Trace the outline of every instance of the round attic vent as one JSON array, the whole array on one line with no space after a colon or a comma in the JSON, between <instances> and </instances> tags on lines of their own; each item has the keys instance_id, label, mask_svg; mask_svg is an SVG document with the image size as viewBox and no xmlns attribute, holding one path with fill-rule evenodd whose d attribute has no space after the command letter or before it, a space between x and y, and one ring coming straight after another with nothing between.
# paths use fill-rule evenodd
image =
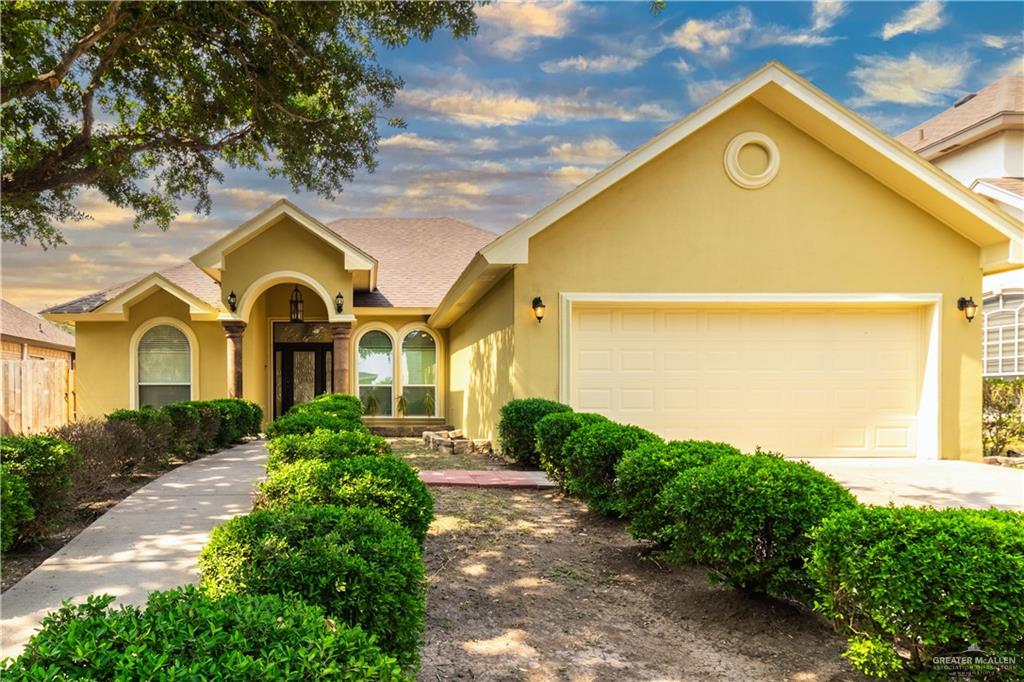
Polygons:
<instances>
[{"instance_id":1,"label":"round attic vent","mask_svg":"<svg viewBox=\"0 0 1024 682\"><path fill-rule=\"evenodd\" d=\"M773 180L779 169L780 158L777 146L768 136L757 132L745 132L738 135L731 140L725 151L724 160L725 169L730 179L739 186L748 189L755 189L763 187Z\"/></svg>"}]
</instances>

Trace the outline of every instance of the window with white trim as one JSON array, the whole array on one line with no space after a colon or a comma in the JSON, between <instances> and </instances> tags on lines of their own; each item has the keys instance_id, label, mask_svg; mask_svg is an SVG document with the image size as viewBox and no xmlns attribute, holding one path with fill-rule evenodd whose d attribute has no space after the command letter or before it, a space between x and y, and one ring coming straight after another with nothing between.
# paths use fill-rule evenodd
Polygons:
<instances>
[{"instance_id":1,"label":"window with white trim","mask_svg":"<svg viewBox=\"0 0 1024 682\"><path fill-rule=\"evenodd\" d=\"M993 294L986 294L983 299L983 372L985 376L1011 377L1024 375L1024 290L1017 289Z\"/></svg>"},{"instance_id":2,"label":"window with white trim","mask_svg":"<svg viewBox=\"0 0 1024 682\"><path fill-rule=\"evenodd\" d=\"M357 368L359 397L363 404L365 413L369 416L391 416L393 411L394 344L390 336L381 330L372 330L360 335L357 348Z\"/></svg>"},{"instance_id":3,"label":"window with white trim","mask_svg":"<svg viewBox=\"0 0 1024 682\"><path fill-rule=\"evenodd\" d=\"M137 378L138 403L140 407L146 405L158 408L171 403L190 400L192 375L191 350L189 340L182 331L171 325L158 325L146 331L139 342L137 354L138 371Z\"/></svg>"},{"instance_id":4,"label":"window with white trim","mask_svg":"<svg viewBox=\"0 0 1024 682\"><path fill-rule=\"evenodd\" d=\"M437 345L432 335L423 330L413 330L405 335L402 341L401 360L401 394L404 399L406 416L434 416L436 412L437 385Z\"/></svg>"}]
</instances>

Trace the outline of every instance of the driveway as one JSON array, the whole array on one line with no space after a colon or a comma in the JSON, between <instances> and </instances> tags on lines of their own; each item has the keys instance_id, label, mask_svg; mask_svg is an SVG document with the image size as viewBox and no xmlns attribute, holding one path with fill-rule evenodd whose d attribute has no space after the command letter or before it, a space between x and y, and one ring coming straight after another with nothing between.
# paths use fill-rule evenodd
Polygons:
<instances>
[{"instance_id":1,"label":"driveway","mask_svg":"<svg viewBox=\"0 0 1024 682\"><path fill-rule=\"evenodd\" d=\"M1024 511L1024 470L956 460L927 461L912 459L820 458L807 461L817 469L826 473L847 487L864 503L884 505L888 504L945 507L999 508Z\"/></svg>"},{"instance_id":2,"label":"driveway","mask_svg":"<svg viewBox=\"0 0 1024 682\"><path fill-rule=\"evenodd\" d=\"M149 593L196 581L197 556L213 526L251 509L253 484L263 476L267 450L260 441L234 447L174 469L120 502L0 597L0 657L17 656L46 613L59 607L64 600L84 601L88 595L114 594L118 603L144 605Z\"/></svg>"}]
</instances>

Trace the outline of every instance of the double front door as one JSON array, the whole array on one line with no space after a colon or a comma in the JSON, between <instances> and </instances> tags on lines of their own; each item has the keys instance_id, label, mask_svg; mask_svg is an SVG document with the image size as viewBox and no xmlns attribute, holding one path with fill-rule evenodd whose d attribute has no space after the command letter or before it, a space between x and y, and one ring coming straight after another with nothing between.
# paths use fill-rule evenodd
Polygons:
<instances>
[{"instance_id":1,"label":"double front door","mask_svg":"<svg viewBox=\"0 0 1024 682\"><path fill-rule=\"evenodd\" d=\"M295 404L304 403L319 395L333 391L332 343L274 343L275 417L282 415Z\"/></svg>"}]
</instances>

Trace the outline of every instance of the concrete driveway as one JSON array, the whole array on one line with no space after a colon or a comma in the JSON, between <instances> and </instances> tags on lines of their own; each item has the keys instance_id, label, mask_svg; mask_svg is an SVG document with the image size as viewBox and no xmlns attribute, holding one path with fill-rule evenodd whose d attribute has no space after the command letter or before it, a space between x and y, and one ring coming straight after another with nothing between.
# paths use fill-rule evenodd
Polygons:
<instances>
[{"instance_id":1,"label":"concrete driveway","mask_svg":"<svg viewBox=\"0 0 1024 682\"><path fill-rule=\"evenodd\" d=\"M1024 470L956 460L930 461L911 459L868 459L870 458L806 460L817 469L826 473L847 487L864 503L883 505L887 504L944 507L998 508L1024 511Z\"/></svg>"}]
</instances>

